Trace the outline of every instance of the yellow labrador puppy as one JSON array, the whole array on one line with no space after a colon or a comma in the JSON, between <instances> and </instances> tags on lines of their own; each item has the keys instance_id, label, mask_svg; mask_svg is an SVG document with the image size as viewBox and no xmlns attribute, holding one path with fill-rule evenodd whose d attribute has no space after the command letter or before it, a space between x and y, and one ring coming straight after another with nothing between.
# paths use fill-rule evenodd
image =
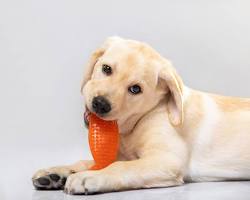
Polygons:
<instances>
[{"instance_id":1,"label":"yellow labrador puppy","mask_svg":"<svg viewBox=\"0 0 250 200\"><path fill-rule=\"evenodd\" d=\"M106 192L140 188L164 187L181 185L186 181L206 181L245 180L250 179L250 99L225 97L197 91L186 87L169 61L161 56L147 44L136 41L123 39L118 37L113 37L106 40L104 44L94 52L89 61L82 85L82 92L85 98L87 109L95 113L105 120L117 120L120 132L120 147L118 160L106 168L96 171L89 171L88 168L93 165L93 161L80 161L72 165L52 168L38 171L33 177L33 185L39 189L57 189L64 188L65 192L71 194L91 194L99 192Z\"/></svg>"}]
</instances>

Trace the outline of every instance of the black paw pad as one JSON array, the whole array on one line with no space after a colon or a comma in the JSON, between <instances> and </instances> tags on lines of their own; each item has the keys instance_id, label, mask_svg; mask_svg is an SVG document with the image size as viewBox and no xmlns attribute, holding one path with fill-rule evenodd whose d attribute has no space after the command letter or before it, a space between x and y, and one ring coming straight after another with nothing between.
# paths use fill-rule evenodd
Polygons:
<instances>
[{"instance_id":1,"label":"black paw pad","mask_svg":"<svg viewBox=\"0 0 250 200\"><path fill-rule=\"evenodd\" d=\"M40 178L37 179L37 180L40 185L45 186L49 185L50 184L50 180L48 178L42 177Z\"/></svg>"},{"instance_id":2,"label":"black paw pad","mask_svg":"<svg viewBox=\"0 0 250 200\"><path fill-rule=\"evenodd\" d=\"M60 176L56 174L50 174L49 176L52 181L58 182L60 178Z\"/></svg>"},{"instance_id":3,"label":"black paw pad","mask_svg":"<svg viewBox=\"0 0 250 200\"><path fill-rule=\"evenodd\" d=\"M65 185L67 178L65 177L64 176L61 180L61 184L64 185Z\"/></svg>"},{"instance_id":4,"label":"black paw pad","mask_svg":"<svg viewBox=\"0 0 250 200\"><path fill-rule=\"evenodd\" d=\"M32 180L33 182L34 187L39 190L54 190L63 189L67 178L58 174L52 173L53 174L49 174L42 177L37 178Z\"/></svg>"}]
</instances>

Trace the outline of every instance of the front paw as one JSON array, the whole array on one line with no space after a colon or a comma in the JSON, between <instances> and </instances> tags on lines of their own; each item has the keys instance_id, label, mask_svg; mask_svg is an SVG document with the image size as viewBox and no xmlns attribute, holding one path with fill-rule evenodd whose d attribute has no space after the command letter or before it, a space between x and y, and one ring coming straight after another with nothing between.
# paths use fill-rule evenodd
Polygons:
<instances>
[{"instance_id":1,"label":"front paw","mask_svg":"<svg viewBox=\"0 0 250 200\"><path fill-rule=\"evenodd\" d=\"M97 193L102 192L104 192L104 188L105 178L97 171L84 171L86 172L81 172L74 174L70 175L67 180L65 185L64 192L68 194L85 194L85 195Z\"/></svg>"},{"instance_id":2,"label":"front paw","mask_svg":"<svg viewBox=\"0 0 250 200\"><path fill-rule=\"evenodd\" d=\"M32 179L33 184L36 189L41 190L59 189L63 189L64 186L67 178L70 174L74 173L73 171L65 167L53 167L55 168L51 168L37 171L33 176Z\"/></svg>"}]
</instances>

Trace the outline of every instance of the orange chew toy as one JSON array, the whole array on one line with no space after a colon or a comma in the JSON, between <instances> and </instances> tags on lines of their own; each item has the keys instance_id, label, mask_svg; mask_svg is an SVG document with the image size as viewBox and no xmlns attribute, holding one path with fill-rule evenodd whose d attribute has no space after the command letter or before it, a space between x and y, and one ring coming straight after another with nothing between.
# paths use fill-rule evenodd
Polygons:
<instances>
[{"instance_id":1,"label":"orange chew toy","mask_svg":"<svg viewBox=\"0 0 250 200\"><path fill-rule=\"evenodd\" d=\"M94 114L91 113L89 116L89 143L91 152L95 162L95 165L90 168L90 170L96 170L101 169L106 167L115 161L117 156L119 144L119 136L118 127L116 121L106 121L99 118Z\"/></svg>"}]
</instances>

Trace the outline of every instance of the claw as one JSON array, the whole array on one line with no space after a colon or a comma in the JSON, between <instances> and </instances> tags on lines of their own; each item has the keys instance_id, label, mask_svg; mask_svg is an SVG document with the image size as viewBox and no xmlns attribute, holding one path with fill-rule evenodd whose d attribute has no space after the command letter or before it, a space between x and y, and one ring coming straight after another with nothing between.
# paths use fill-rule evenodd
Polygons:
<instances>
[{"instance_id":1,"label":"claw","mask_svg":"<svg viewBox=\"0 0 250 200\"><path fill-rule=\"evenodd\" d=\"M85 190L84 194L87 195L88 195L88 189L85 188Z\"/></svg>"},{"instance_id":2,"label":"claw","mask_svg":"<svg viewBox=\"0 0 250 200\"><path fill-rule=\"evenodd\" d=\"M68 189L66 188L64 188L64 193L68 194Z\"/></svg>"}]
</instances>

